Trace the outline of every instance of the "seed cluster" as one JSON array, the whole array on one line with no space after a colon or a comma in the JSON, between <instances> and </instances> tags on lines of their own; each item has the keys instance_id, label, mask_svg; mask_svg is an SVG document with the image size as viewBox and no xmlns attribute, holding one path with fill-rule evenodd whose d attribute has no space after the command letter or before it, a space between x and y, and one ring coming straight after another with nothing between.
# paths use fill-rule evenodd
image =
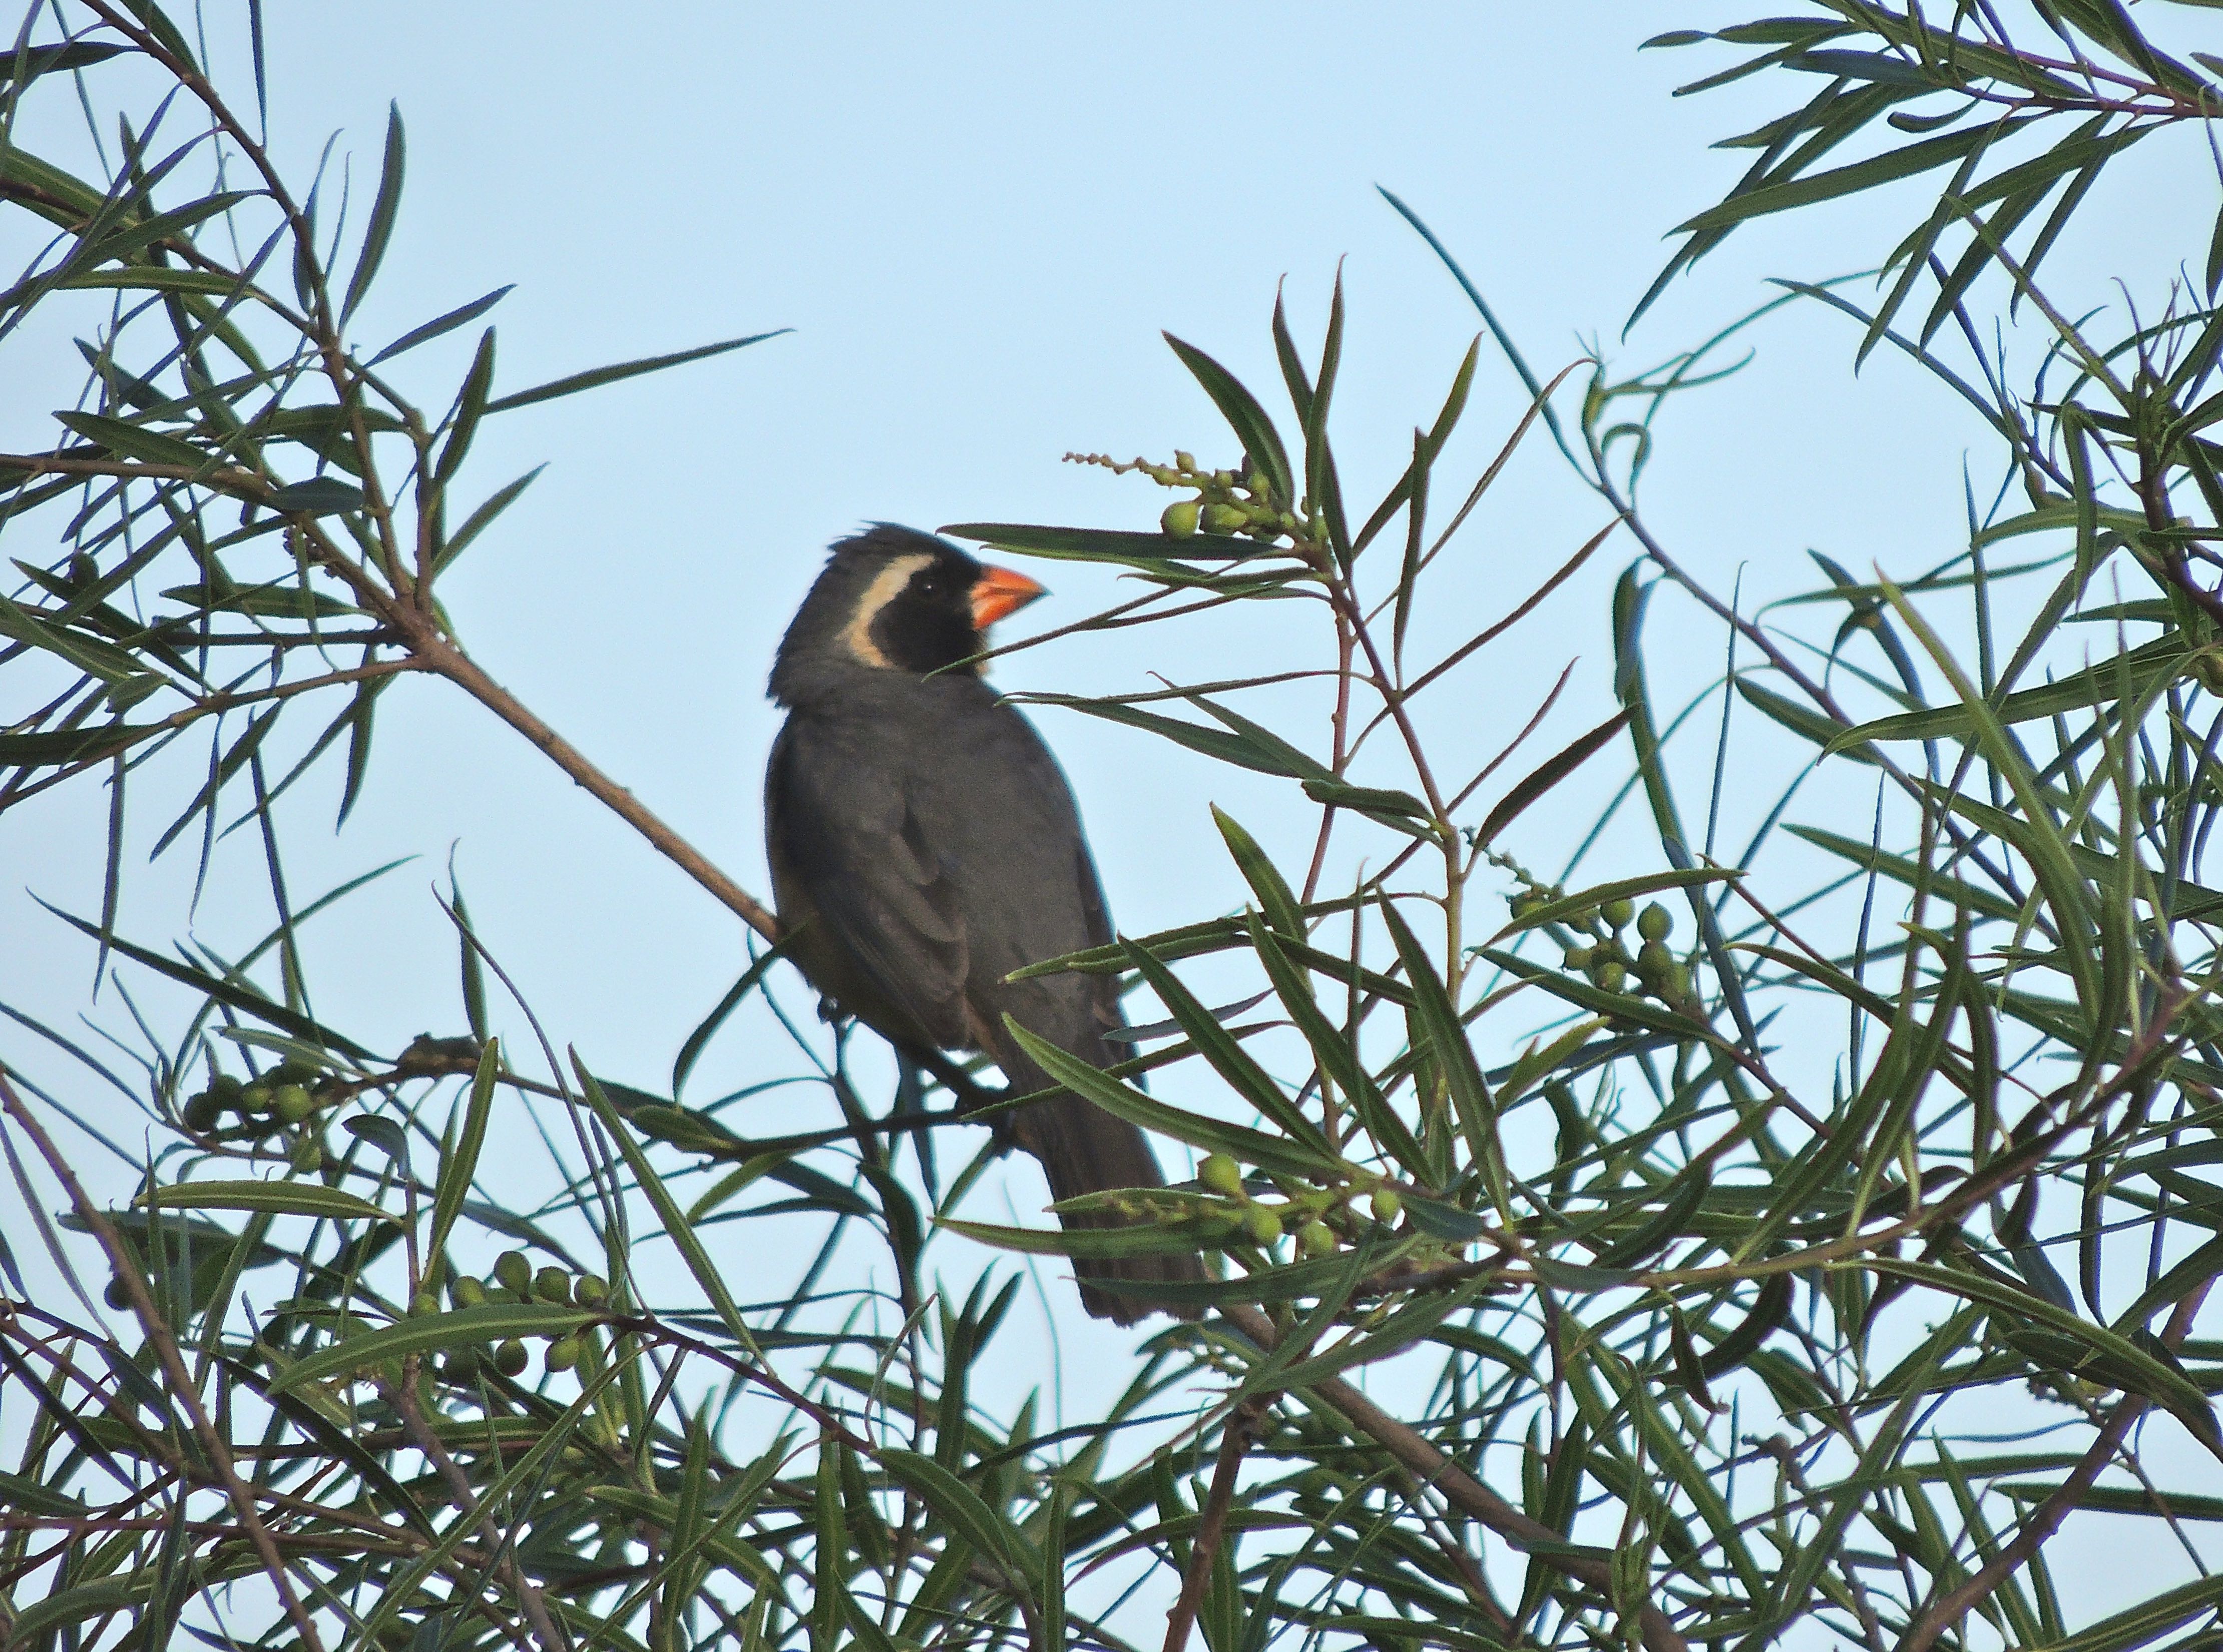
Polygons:
<instances>
[{"instance_id":1,"label":"seed cluster","mask_svg":"<svg viewBox=\"0 0 2223 1652\"><path fill-rule=\"evenodd\" d=\"M1651 901L1639 913L1631 899L1618 896L1589 908L1560 916L1556 921L1574 931L1577 938L1564 952L1562 964L1569 971L1584 975L1599 989L1615 993L1634 992L1678 1008L1691 1002L1692 979L1689 962L1677 958L1667 943L1674 927L1673 915L1665 905ZM1515 894L1508 903L1516 920L1565 898L1559 888L1531 887ZM1634 924L1637 943L1633 951L1625 935Z\"/></svg>"},{"instance_id":2,"label":"seed cluster","mask_svg":"<svg viewBox=\"0 0 2223 1652\"><path fill-rule=\"evenodd\" d=\"M1160 464L1140 458L1119 462L1105 455L1067 453L1067 462L1104 467L1118 474L1140 474L1168 488L1194 491L1194 497L1169 503L1161 516L1161 529L1169 537L1184 540L1201 532L1221 537L1244 537L1267 543L1286 537L1301 543L1316 543L1325 537L1325 526L1315 512L1295 511L1275 499L1267 475L1246 456L1234 470L1202 468L1189 452L1176 449L1172 465Z\"/></svg>"}]
</instances>

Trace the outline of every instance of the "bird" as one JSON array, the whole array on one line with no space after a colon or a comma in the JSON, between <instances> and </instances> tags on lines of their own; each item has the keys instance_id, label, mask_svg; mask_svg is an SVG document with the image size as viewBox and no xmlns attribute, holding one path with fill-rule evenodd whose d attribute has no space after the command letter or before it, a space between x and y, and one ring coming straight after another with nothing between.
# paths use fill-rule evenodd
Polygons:
<instances>
[{"instance_id":1,"label":"bird","mask_svg":"<svg viewBox=\"0 0 2223 1652\"><path fill-rule=\"evenodd\" d=\"M1096 1067L1121 1058L1112 1036L1124 1026L1116 977L1067 972L1013 981L1011 973L1033 963L1112 942L1114 931L1069 786L1047 746L1026 718L985 682L978 663L987 627L1046 593L1026 575L980 562L946 539L889 523L836 542L778 648L768 690L787 715L769 757L765 788L765 837L777 912L790 957L835 1010L870 1027L914 1062L929 1051L978 1051L992 1058L1016 1096L1054 1088L1008 1031L1005 1017ZM1055 1202L1109 1189L1162 1187L1162 1174L1140 1128L1066 1090L1010 1115L1011 1136L1042 1165ZM1193 1319L1197 1309L1153 1297L1152 1286L1205 1279L1198 1256L1176 1253L1073 1262L1086 1312L1127 1326L1156 1310ZM1120 1225L1118 1215L1061 1212L1067 1228Z\"/></svg>"}]
</instances>

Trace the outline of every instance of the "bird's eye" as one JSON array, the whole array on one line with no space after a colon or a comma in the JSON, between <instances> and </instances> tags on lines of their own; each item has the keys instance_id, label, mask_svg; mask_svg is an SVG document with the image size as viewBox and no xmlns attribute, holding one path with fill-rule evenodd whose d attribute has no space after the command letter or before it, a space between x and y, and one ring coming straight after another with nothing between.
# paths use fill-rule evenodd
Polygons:
<instances>
[{"instance_id":1,"label":"bird's eye","mask_svg":"<svg viewBox=\"0 0 2223 1652\"><path fill-rule=\"evenodd\" d=\"M945 587L945 580L939 570L929 569L919 573L912 581L912 587L919 595L931 596L940 594Z\"/></svg>"}]
</instances>

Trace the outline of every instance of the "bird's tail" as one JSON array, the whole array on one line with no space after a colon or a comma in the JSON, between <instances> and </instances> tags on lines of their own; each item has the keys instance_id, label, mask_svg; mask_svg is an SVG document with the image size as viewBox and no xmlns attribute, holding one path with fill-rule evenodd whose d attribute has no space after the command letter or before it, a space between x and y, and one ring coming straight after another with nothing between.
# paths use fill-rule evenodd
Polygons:
<instances>
[{"instance_id":1,"label":"bird's tail","mask_svg":"<svg viewBox=\"0 0 2223 1652\"><path fill-rule=\"evenodd\" d=\"M1110 1189L1162 1187L1164 1180L1143 1134L1137 1127L1080 1096L1066 1093L1022 1109L1013 1121L1017 1142L1042 1165L1055 1201L1061 1202ZM1127 1325L1156 1310L1191 1321L1200 1316L1199 1305L1167 1301L1153 1293L1153 1285L1205 1281L1207 1276L1196 1253L1162 1253L1106 1259L1075 1258L1073 1262L1086 1311ZM1048 1077L1023 1059L1004 1071L1020 1092L1049 1087ZM1125 1226L1119 1216L1108 1213L1060 1213L1067 1229Z\"/></svg>"}]
</instances>

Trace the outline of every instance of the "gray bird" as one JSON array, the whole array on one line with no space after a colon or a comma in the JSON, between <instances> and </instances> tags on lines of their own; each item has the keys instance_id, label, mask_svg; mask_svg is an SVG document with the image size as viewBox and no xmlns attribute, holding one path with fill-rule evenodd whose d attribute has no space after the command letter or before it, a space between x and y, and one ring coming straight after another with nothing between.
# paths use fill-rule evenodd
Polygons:
<instances>
[{"instance_id":1,"label":"gray bird","mask_svg":"<svg viewBox=\"0 0 2223 1652\"><path fill-rule=\"evenodd\" d=\"M1019 1095L1049 1088L1052 1081L1016 1046L1004 1017L1098 1067L1122 1058L1106 1034L1124 1026L1114 977L1067 973L1011 983L1004 977L1024 965L1112 941L1112 927L1068 785L1035 729L968 665L990 625L1043 593L1025 575L981 563L940 538L886 524L838 543L780 644L769 689L789 715L771 755L765 784L766 838L778 910L795 959L822 994L913 1057L931 1050L986 1052ZM1017 1142L1041 1163L1058 1202L1105 1189L1162 1186L1163 1179L1141 1130L1067 1091L1020 1110L1009 1122ZM1127 1324L1156 1310L1193 1318L1196 1310L1153 1299L1150 1285L1204 1278L1198 1258L1187 1254L1074 1261L1086 1310ZM1116 1218L1066 1216L1067 1227L1111 1225Z\"/></svg>"}]
</instances>

